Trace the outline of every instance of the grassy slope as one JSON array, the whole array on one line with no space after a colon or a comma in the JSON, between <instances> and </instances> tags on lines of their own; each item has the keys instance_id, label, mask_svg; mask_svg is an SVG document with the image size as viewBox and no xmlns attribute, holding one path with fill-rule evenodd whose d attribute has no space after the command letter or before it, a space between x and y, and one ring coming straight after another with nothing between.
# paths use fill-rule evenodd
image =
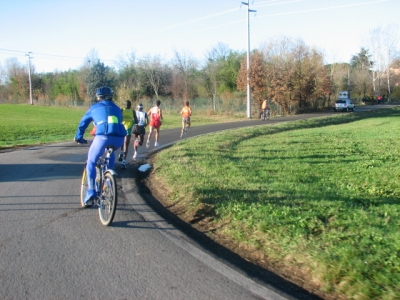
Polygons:
<instances>
[{"instance_id":1,"label":"grassy slope","mask_svg":"<svg viewBox=\"0 0 400 300\"><path fill-rule=\"evenodd\" d=\"M343 114L330 118L301 121L273 126L240 129L181 141L174 146L159 153L154 163L154 176L166 186L170 203L187 209L194 219L209 221L208 227L213 228L211 236L227 236L236 243L258 250L257 256L303 275L325 294L335 294L350 299L399 299L400 291L400 214L399 155L400 143L396 130L400 114L400 110L386 110L372 113Z\"/></svg>"}]
</instances>

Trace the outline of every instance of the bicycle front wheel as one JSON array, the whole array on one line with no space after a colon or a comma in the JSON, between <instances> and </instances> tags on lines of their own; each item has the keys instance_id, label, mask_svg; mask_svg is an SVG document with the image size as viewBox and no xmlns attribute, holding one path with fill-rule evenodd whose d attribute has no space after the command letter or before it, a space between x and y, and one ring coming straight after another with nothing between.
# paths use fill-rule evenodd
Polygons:
<instances>
[{"instance_id":1,"label":"bicycle front wheel","mask_svg":"<svg viewBox=\"0 0 400 300\"><path fill-rule=\"evenodd\" d=\"M84 200L88 189L87 174L86 169L86 165L85 167L82 176L81 182L80 197L81 206L84 207Z\"/></svg>"},{"instance_id":2,"label":"bicycle front wheel","mask_svg":"<svg viewBox=\"0 0 400 300\"><path fill-rule=\"evenodd\" d=\"M117 203L117 192L116 181L114 175L108 172L104 173L104 179L101 190L101 194L99 204L99 217L102 224L108 227L112 222L115 215Z\"/></svg>"}]
</instances>

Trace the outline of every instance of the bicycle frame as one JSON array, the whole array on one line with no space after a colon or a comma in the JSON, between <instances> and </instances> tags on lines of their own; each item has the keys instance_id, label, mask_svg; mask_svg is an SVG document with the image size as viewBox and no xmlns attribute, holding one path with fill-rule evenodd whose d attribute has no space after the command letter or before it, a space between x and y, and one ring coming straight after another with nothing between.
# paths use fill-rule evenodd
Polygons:
<instances>
[{"instance_id":1,"label":"bicycle frame","mask_svg":"<svg viewBox=\"0 0 400 300\"><path fill-rule=\"evenodd\" d=\"M99 206L99 217L102 224L106 226L110 225L114 217L117 203L117 197L116 178L117 174L114 170L109 168L109 161L110 157L114 150L112 147L107 147L106 153L104 157L100 157L96 165L96 170L95 189L97 196L94 200L94 205ZM88 186L87 180L86 165L82 176L81 195L81 205L84 206L83 202Z\"/></svg>"},{"instance_id":2,"label":"bicycle frame","mask_svg":"<svg viewBox=\"0 0 400 300\"><path fill-rule=\"evenodd\" d=\"M264 108L261 114L261 118L262 120L266 120L266 119L268 120L270 116L270 112L269 108L266 108L265 110Z\"/></svg>"},{"instance_id":3,"label":"bicycle frame","mask_svg":"<svg viewBox=\"0 0 400 300\"><path fill-rule=\"evenodd\" d=\"M114 177L118 174L114 171L115 170L109 169L109 160L111 155L114 150L112 147L107 147L105 157L100 157L96 165L96 182L95 180L96 186L96 191L99 195L100 190L100 186L101 187L104 180L104 176L106 172L110 172Z\"/></svg>"}]
</instances>

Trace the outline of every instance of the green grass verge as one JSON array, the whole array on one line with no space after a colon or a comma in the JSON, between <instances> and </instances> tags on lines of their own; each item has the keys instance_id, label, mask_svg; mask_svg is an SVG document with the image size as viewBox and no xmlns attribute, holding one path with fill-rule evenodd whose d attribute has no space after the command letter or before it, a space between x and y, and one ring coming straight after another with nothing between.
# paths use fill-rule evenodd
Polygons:
<instances>
[{"instance_id":1,"label":"green grass verge","mask_svg":"<svg viewBox=\"0 0 400 300\"><path fill-rule=\"evenodd\" d=\"M313 281L326 293L334 292L351 299L400 299L400 209L399 156L400 142L397 130L400 114L400 110L389 109L380 111L351 114L342 114L332 117L293 122L274 126L263 126L227 131L210 135L184 140L158 154L154 162L155 176L168 186L168 199L186 206L198 216L214 217L215 229L219 224L225 224L220 230L238 243L247 244L260 250L270 259L291 266L296 266L311 275Z\"/></svg>"},{"instance_id":2,"label":"green grass verge","mask_svg":"<svg viewBox=\"0 0 400 300\"><path fill-rule=\"evenodd\" d=\"M0 111L1 116L0 123L1 136L0 139L0 148L7 148L56 142L63 141L72 141L76 132L78 124L85 111L82 109L77 109L54 107L34 106L30 105L8 104L0 104Z\"/></svg>"},{"instance_id":3,"label":"green grass verge","mask_svg":"<svg viewBox=\"0 0 400 300\"><path fill-rule=\"evenodd\" d=\"M43 106L35 106L23 104L0 104L0 129L1 133L0 138L0 149L57 142L68 141L72 141L76 132L79 122L87 109ZM237 120L238 118L208 115L194 115L192 119L198 125L202 125L233 120ZM174 113L164 113L164 117L162 129L177 128L181 126L181 118L180 114ZM89 137L88 133L92 127L90 125L85 137Z\"/></svg>"}]
</instances>

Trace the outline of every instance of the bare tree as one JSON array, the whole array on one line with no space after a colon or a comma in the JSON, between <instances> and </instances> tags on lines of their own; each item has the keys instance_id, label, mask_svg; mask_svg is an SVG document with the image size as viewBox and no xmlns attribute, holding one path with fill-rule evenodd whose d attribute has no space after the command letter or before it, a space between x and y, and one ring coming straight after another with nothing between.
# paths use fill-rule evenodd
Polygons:
<instances>
[{"instance_id":1,"label":"bare tree","mask_svg":"<svg viewBox=\"0 0 400 300\"><path fill-rule=\"evenodd\" d=\"M382 80L386 76L387 89L388 97L391 98L390 81L390 67L395 57L396 52L398 51L397 47L399 40L399 26L394 24L390 24L385 27L386 28L378 27L370 32L369 43L371 52L373 59L374 68L373 71L376 71L377 76L375 77L377 81L377 91L379 94L383 94L382 86L383 84Z\"/></svg>"},{"instance_id":2,"label":"bare tree","mask_svg":"<svg viewBox=\"0 0 400 300\"><path fill-rule=\"evenodd\" d=\"M100 61L99 54L98 56L98 52L96 49L92 48L88 53L84 59L82 64L79 70L79 74L78 78L79 82L79 94L81 95L85 95L85 100L93 100L91 99L90 99L88 86L86 82L86 78L87 78L91 69L96 63Z\"/></svg>"},{"instance_id":3,"label":"bare tree","mask_svg":"<svg viewBox=\"0 0 400 300\"><path fill-rule=\"evenodd\" d=\"M336 95L337 95L339 91L346 90L347 90L347 85L349 70L349 64L345 63L335 63L327 66L328 70L327 71L332 82L332 92Z\"/></svg>"},{"instance_id":4,"label":"bare tree","mask_svg":"<svg viewBox=\"0 0 400 300\"><path fill-rule=\"evenodd\" d=\"M146 56L146 57L141 60L140 59L139 65L143 70L146 75L149 84L152 88L156 97L156 99L159 99L159 89L163 82L163 69L161 61L160 56Z\"/></svg>"},{"instance_id":5,"label":"bare tree","mask_svg":"<svg viewBox=\"0 0 400 300\"><path fill-rule=\"evenodd\" d=\"M121 105L124 100L136 100L143 95L142 85L143 87L143 77L139 69L137 60L135 52L131 52L119 55L116 63L118 70L118 78L115 89L121 100Z\"/></svg>"},{"instance_id":6,"label":"bare tree","mask_svg":"<svg viewBox=\"0 0 400 300\"><path fill-rule=\"evenodd\" d=\"M370 61L371 63L371 55L369 52L369 50L362 47L359 53L351 58L350 65L350 73L351 93L352 97L356 95L360 98L366 98L373 94L372 82L373 78L372 75Z\"/></svg>"},{"instance_id":7,"label":"bare tree","mask_svg":"<svg viewBox=\"0 0 400 300\"><path fill-rule=\"evenodd\" d=\"M10 97L14 97L18 100L27 99L29 91L28 67L23 65L15 58L10 58L5 61L5 73L7 85L10 92Z\"/></svg>"},{"instance_id":8,"label":"bare tree","mask_svg":"<svg viewBox=\"0 0 400 300\"><path fill-rule=\"evenodd\" d=\"M121 70L125 68L130 67L136 64L136 55L135 51L134 51L118 55L116 65L118 70Z\"/></svg>"},{"instance_id":9,"label":"bare tree","mask_svg":"<svg viewBox=\"0 0 400 300\"><path fill-rule=\"evenodd\" d=\"M218 91L220 80L220 73L221 65L229 55L230 51L227 45L222 43L218 43L218 44L206 53L205 62L205 66L203 70L203 84L206 90L208 95L211 96L213 105L213 110L216 111L216 99L218 95Z\"/></svg>"},{"instance_id":10,"label":"bare tree","mask_svg":"<svg viewBox=\"0 0 400 300\"><path fill-rule=\"evenodd\" d=\"M6 77L6 73L3 67L2 66L1 61L0 64L0 86L4 84L5 82Z\"/></svg>"},{"instance_id":11,"label":"bare tree","mask_svg":"<svg viewBox=\"0 0 400 300\"><path fill-rule=\"evenodd\" d=\"M196 60L192 56L192 55L187 52L179 53L175 50L174 52L175 56L174 55L173 65L176 70L176 73L182 81L183 85L174 85L175 88L173 92L175 98L191 99L195 97L196 93L196 89L195 85L196 75L198 64ZM176 87L181 86L182 90L177 90ZM175 81L177 78L175 75Z\"/></svg>"}]
</instances>

